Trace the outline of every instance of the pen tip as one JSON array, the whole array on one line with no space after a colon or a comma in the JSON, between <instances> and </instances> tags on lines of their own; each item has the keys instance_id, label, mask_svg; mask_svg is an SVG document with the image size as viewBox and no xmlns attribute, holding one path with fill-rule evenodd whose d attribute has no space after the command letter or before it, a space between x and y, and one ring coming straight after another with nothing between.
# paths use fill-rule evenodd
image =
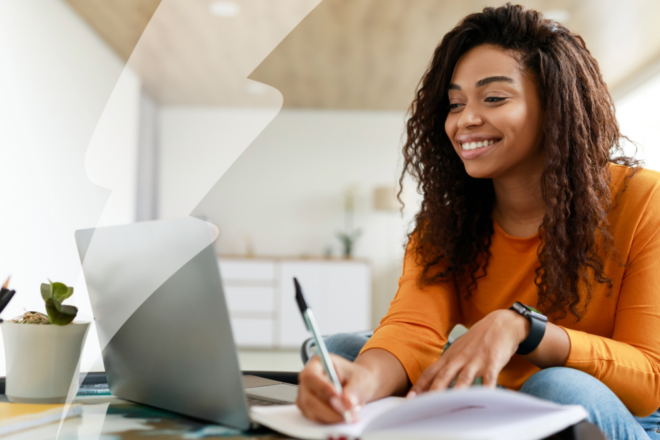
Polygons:
<instances>
[{"instance_id":1,"label":"pen tip","mask_svg":"<svg viewBox=\"0 0 660 440\"><path fill-rule=\"evenodd\" d=\"M8 289L8 285L11 277L9 276L5 282L2 287L4 289Z\"/></svg>"}]
</instances>

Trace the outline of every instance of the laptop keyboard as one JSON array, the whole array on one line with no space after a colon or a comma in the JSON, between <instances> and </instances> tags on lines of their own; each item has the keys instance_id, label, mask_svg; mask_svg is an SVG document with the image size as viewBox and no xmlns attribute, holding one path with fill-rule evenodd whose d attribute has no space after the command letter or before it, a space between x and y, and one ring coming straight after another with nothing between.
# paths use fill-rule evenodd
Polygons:
<instances>
[{"instance_id":1,"label":"laptop keyboard","mask_svg":"<svg viewBox=\"0 0 660 440\"><path fill-rule=\"evenodd\" d=\"M251 396L247 396L248 406L270 406L287 405L291 403L280 401L278 401L266 400Z\"/></svg>"}]
</instances>

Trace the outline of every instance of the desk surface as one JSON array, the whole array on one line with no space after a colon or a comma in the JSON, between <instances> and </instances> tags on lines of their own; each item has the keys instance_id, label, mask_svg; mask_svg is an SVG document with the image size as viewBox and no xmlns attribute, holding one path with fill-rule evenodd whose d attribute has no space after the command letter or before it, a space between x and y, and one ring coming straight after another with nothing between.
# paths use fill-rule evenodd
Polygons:
<instances>
[{"instance_id":1,"label":"desk surface","mask_svg":"<svg viewBox=\"0 0 660 440\"><path fill-rule=\"evenodd\" d=\"M208 424L171 413L132 403L110 396L78 396L75 401L84 404L82 416L66 419L60 428L59 423L53 423L3 436L3 440L160 440L231 439L271 440L288 438L268 430L246 433L221 426ZM547 440L607 440L595 426L585 421L550 438ZM6 397L0 394L0 401L6 401Z\"/></svg>"},{"instance_id":2,"label":"desk surface","mask_svg":"<svg viewBox=\"0 0 660 440\"><path fill-rule=\"evenodd\" d=\"M264 428L260 431L247 433L189 418L165 411L133 403L111 396L78 396L74 401L83 404L83 416L66 419L60 428L59 423L53 423L3 436L2 440L100 440L161 440L232 439L272 440L289 438ZM598 428L590 423L584 421L549 438L553 440L606 440ZM247 372L243 374L253 375L289 383L297 383L297 373L267 372ZM105 375L101 373L88 374L85 384L105 383ZM0 378L0 393L4 393L4 378ZM7 401L5 394L0 394L0 401Z\"/></svg>"},{"instance_id":3,"label":"desk surface","mask_svg":"<svg viewBox=\"0 0 660 440\"><path fill-rule=\"evenodd\" d=\"M209 424L167 412L129 402L110 396L78 396L74 401L84 404L82 416L65 419L58 436L59 423L53 423L3 436L3 440L85 440L185 440L221 438L226 440L235 439L271 440L288 438L268 430L246 433L220 426ZM0 401L6 401L6 397L2 394Z\"/></svg>"}]
</instances>

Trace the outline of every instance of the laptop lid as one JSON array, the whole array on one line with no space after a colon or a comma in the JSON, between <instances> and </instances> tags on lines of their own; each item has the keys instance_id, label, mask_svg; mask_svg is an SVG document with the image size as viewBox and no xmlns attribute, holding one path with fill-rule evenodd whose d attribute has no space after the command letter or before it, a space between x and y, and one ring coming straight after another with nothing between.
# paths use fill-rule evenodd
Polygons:
<instances>
[{"instance_id":1,"label":"laptop lid","mask_svg":"<svg viewBox=\"0 0 660 440\"><path fill-rule=\"evenodd\" d=\"M121 398L241 429L247 429L250 425L241 374L213 243L218 231L212 224L190 217L182 219L152 221L127 225L78 230L75 234L101 345L109 387L113 394Z\"/></svg>"}]
</instances>

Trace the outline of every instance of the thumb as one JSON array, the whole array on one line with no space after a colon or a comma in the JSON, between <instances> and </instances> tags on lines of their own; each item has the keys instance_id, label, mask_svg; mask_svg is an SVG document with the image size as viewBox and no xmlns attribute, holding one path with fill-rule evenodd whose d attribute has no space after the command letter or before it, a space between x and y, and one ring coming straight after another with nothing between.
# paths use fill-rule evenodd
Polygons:
<instances>
[{"instance_id":1,"label":"thumb","mask_svg":"<svg viewBox=\"0 0 660 440\"><path fill-rule=\"evenodd\" d=\"M351 383L355 378L354 370L356 365L340 356L330 354L331 361L338 379L341 384L342 388L341 394L331 397L328 403L338 413L344 416L347 422L350 423L357 420L357 414L355 408L358 400L351 394L346 395L346 391L350 389Z\"/></svg>"},{"instance_id":2,"label":"thumb","mask_svg":"<svg viewBox=\"0 0 660 440\"><path fill-rule=\"evenodd\" d=\"M348 367L344 369L342 378L343 392L341 396L341 400L344 407L353 412L357 412L361 409L363 405L367 403L370 397L369 393L370 375L368 370L362 366L348 362Z\"/></svg>"}]
</instances>

